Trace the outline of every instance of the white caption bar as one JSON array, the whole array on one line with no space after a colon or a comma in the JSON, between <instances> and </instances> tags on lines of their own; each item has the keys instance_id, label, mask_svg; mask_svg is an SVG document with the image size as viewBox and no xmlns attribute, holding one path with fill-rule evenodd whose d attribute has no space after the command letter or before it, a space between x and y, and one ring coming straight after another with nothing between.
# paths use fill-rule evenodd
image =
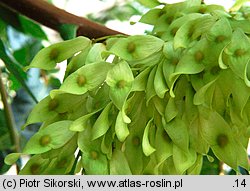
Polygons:
<instances>
[{"instance_id":1,"label":"white caption bar","mask_svg":"<svg viewBox=\"0 0 250 191\"><path fill-rule=\"evenodd\" d=\"M147 175L141 176L122 176L124 175L116 176L69 176L61 176L0 176L0 190L3 191L17 190L34 191L38 190L61 191L83 191L81 190L94 191L115 191L119 190L123 191L140 190L146 191L147 190L151 190L158 191L156 190L173 191L201 191L221 190L232 191L243 191L250 190L250 176L151 176Z\"/></svg>"}]
</instances>

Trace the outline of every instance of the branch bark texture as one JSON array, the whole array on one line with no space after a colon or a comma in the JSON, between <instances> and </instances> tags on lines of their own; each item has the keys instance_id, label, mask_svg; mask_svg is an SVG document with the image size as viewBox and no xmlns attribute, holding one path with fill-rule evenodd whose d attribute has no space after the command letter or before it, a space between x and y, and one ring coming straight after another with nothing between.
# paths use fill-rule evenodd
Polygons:
<instances>
[{"instance_id":1,"label":"branch bark texture","mask_svg":"<svg viewBox=\"0 0 250 191\"><path fill-rule=\"evenodd\" d=\"M0 0L0 4L10 9L28 17L29 18L41 24L53 29L57 31L59 30L59 26L63 24L74 24L78 26L77 36L81 35L90 38L98 38L111 35L121 34L123 33L108 28L104 26L91 21L85 18L74 15L56 7L43 0Z\"/></svg>"}]
</instances>

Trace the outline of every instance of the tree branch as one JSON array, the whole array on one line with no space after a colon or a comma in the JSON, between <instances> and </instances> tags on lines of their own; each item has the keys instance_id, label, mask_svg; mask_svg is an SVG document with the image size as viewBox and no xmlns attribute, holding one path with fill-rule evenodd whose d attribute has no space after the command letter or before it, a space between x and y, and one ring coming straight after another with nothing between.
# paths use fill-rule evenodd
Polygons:
<instances>
[{"instance_id":1,"label":"tree branch","mask_svg":"<svg viewBox=\"0 0 250 191\"><path fill-rule=\"evenodd\" d=\"M74 15L56 7L43 0L0 0L0 4L5 7L15 11L21 14L26 16L31 19L57 31L59 30L59 26L63 24L74 24L78 26L77 36L81 35L90 38L98 38L111 35L122 34L121 32L115 31L106 27L91 21L85 18Z\"/></svg>"}]
</instances>

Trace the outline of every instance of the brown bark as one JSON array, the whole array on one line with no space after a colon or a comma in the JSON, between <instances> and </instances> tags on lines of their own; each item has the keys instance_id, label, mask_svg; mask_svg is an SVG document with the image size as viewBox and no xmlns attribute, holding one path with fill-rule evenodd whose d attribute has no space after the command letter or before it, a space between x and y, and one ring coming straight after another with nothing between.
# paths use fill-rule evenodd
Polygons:
<instances>
[{"instance_id":1,"label":"brown bark","mask_svg":"<svg viewBox=\"0 0 250 191\"><path fill-rule=\"evenodd\" d=\"M99 38L105 36L118 34L122 34L121 32L115 31L106 27L91 21L85 18L74 15L56 7L50 4L43 0L0 0L0 4L21 14L26 16L31 19L41 24L58 31L58 27L63 24L74 24L78 26L77 34L80 35L85 36L89 38Z\"/></svg>"}]
</instances>

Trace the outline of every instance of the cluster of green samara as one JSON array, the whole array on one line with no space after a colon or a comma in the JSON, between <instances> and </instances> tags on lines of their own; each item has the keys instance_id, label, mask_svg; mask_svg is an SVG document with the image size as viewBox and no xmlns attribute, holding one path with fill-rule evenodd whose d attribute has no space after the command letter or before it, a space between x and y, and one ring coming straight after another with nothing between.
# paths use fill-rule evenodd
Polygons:
<instances>
[{"instance_id":1,"label":"cluster of green samara","mask_svg":"<svg viewBox=\"0 0 250 191\"><path fill-rule=\"evenodd\" d=\"M21 154L29 154L33 156L19 174L68 174L72 169L78 150L81 155L76 165L75 172L82 170L85 174L199 174L202 166L203 158L214 159L207 154L210 148L217 158L230 166L237 171L239 166L249 170L249 165L246 151L250 134L250 40L248 36L250 32L250 9L243 8L239 11L231 13L226 12L221 6L203 4L199 1L193 0L175 4L169 4L161 8L151 10L141 18L141 22L154 25L151 35L119 36L107 37L105 42L99 43L84 37L80 37L49 46L38 53L28 68L34 67L46 70L50 70L64 60L71 58L66 71L64 81L59 89L51 91L49 96L38 103L30 114L25 125L41 122L40 130L31 138L21 153L15 153L8 156L5 161L9 163L17 159Z\"/></svg>"}]
</instances>

